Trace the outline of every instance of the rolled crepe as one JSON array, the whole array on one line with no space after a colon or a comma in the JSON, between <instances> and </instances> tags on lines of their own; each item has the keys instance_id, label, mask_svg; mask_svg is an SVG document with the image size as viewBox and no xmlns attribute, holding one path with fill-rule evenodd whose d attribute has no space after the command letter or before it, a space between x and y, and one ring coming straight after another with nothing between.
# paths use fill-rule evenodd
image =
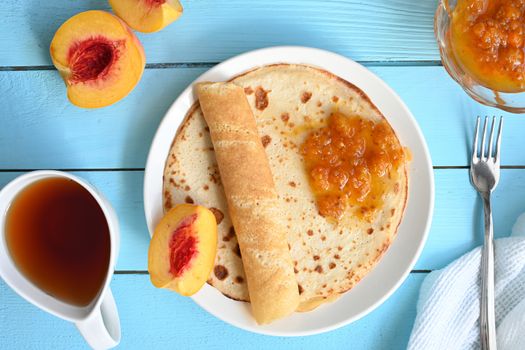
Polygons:
<instances>
[{"instance_id":1,"label":"rolled crepe","mask_svg":"<svg viewBox=\"0 0 525 350\"><path fill-rule=\"evenodd\" d=\"M268 323L288 315L295 311L299 303L299 293L282 219L283 211L280 206L267 156L257 131L256 122L244 92L243 88L232 83L202 83L197 85L197 92L204 117L208 125L230 214L237 237L247 280L248 290L254 318L260 324Z\"/></svg>"}]
</instances>

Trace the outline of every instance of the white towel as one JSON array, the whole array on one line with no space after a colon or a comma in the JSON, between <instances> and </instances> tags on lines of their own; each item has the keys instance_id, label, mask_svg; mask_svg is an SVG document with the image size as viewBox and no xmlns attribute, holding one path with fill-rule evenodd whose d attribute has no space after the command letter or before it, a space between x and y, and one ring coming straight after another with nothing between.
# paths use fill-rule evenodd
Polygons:
<instances>
[{"instance_id":1,"label":"white towel","mask_svg":"<svg viewBox=\"0 0 525 350\"><path fill-rule=\"evenodd\" d=\"M479 336L479 323L480 267L481 249L478 247L455 261L443 269L431 272L423 282L417 307L417 315L408 346L408 350L451 350L480 349ZM513 228L511 237L498 239L495 243L495 304L498 350L525 350L525 214L521 214Z\"/></svg>"}]
</instances>

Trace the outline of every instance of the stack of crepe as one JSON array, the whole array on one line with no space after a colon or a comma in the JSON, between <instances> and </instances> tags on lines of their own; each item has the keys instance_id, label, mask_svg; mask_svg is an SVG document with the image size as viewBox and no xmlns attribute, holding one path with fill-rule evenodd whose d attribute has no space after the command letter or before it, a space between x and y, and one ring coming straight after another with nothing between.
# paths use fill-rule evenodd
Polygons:
<instances>
[{"instance_id":1,"label":"stack of crepe","mask_svg":"<svg viewBox=\"0 0 525 350\"><path fill-rule=\"evenodd\" d=\"M164 175L164 210L180 202L196 203L210 208L217 217L219 238L215 266L208 282L228 297L241 301L251 301L254 316L259 323L267 323L295 311L308 311L352 288L378 261L392 243L403 214L407 197L408 179L406 165L400 166L387 182L382 206L368 219L348 214L335 223L319 215L299 149L308 131L324 124L334 110L347 115L358 115L376 122L385 118L361 90L331 73L310 66L280 64L258 68L235 78L229 83L202 84L196 87L200 102L191 109L174 139L166 164Z\"/></svg>"}]
</instances>

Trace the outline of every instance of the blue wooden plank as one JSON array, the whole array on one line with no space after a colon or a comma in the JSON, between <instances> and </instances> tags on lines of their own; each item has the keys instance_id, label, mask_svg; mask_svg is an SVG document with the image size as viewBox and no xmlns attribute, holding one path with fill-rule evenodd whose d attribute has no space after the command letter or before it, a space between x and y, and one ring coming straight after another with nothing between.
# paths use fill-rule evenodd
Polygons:
<instances>
[{"instance_id":1,"label":"blue wooden plank","mask_svg":"<svg viewBox=\"0 0 525 350\"><path fill-rule=\"evenodd\" d=\"M144 167L147 152L157 126L165 113L174 100L188 84L204 71L203 69L160 69L148 70L137 88L125 99L110 107L96 110L81 109L72 105L67 99L64 85L56 71L0 72L0 117L0 168L115 168Z\"/></svg>"},{"instance_id":2,"label":"blue wooden plank","mask_svg":"<svg viewBox=\"0 0 525 350\"><path fill-rule=\"evenodd\" d=\"M448 169L446 170L435 170L436 192L435 215L426 246L414 269L441 269L453 260L482 243L481 224L481 204L469 182L468 171L464 169ZM120 171L98 172L74 172L78 175L86 179L102 191L108 198L116 210L120 220L121 230L121 249L116 270L147 270L147 251L149 243L149 237L144 218L142 198L142 188L143 172L135 171ZM502 170L501 180L493 199L496 238L509 235L512 226L517 217L525 211L525 202L522 195L525 191L525 170ZM0 173L0 188L20 173Z\"/></svg>"},{"instance_id":3,"label":"blue wooden plank","mask_svg":"<svg viewBox=\"0 0 525 350\"><path fill-rule=\"evenodd\" d=\"M57 73L48 71L0 72L0 127L10 132L0 132L0 169L60 168L140 168L144 166L150 142L159 123L168 108L181 91L194 79L205 70L201 68L172 68L168 69L149 69L136 89L125 99L110 107L94 110L80 109L70 104L65 95L65 89ZM508 165L525 165L525 154L522 150L525 126L520 117L482 106L471 99L448 76L442 67L372 67L370 68L396 90L412 111L421 127L429 145L434 166L467 165L470 140L476 115L507 115L502 150L502 163Z\"/></svg>"},{"instance_id":4,"label":"blue wooden plank","mask_svg":"<svg viewBox=\"0 0 525 350\"><path fill-rule=\"evenodd\" d=\"M373 61L418 60L439 60L433 33L433 17L437 0L429 1L397 0L356 1L272 0L261 2L238 0L223 1L207 0L188 0L182 2L186 10L180 20L158 33L139 36L145 48L148 62L217 62L240 53L257 48L275 45L302 45L323 48L344 54L357 60ZM79 12L91 9L109 9L107 2L94 0L70 1L4 0L0 9L0 66L51 65L48 50L49 44L56 29L69 17Z\"/></svg>"},{"instance_id":5,"label":"blue wooden plank","mask_svg":"<svg viewBox=\"0 0 525 350\"><path fill-rule=\"evenodd\" d=\"M434 171L436 192L434 217L427 244L416 266L417 269L441 269L457 258L483 243L482 203L479 197L471 185L468 169L462 169L448 170L440 169ZM495 238L508 237L518 216L525 212L525 202L522 197L525 192L525 169L506 169L501 171L500 181L492 198Z\"/></svg>"},{"instance_id":6,"label":"blue wooden plank","mask_svg":"<svg viewBox=\"0 0 525 350\"><path fill-rule=\"evenodd\" d=\"M257 335L240 330L226 324L203 311L189 299L168 291L155 289L149 282L149 277L145 275L115 275L111 284L120 314L122 330L122 341L119 348L126 349L225 349L244 349L256 347L262 349L334 349L351 348L356 350L363 349L405 349L415 316L417 298L420 286L425 274L412 274L394 295L381 306L366 317L347 326L325 334L307 337L288 338ZM35 307L25 302L0 281L0 343L3 349L85 349L86 347L73 325L44 313Z\"/></svg>"}]
</instances>

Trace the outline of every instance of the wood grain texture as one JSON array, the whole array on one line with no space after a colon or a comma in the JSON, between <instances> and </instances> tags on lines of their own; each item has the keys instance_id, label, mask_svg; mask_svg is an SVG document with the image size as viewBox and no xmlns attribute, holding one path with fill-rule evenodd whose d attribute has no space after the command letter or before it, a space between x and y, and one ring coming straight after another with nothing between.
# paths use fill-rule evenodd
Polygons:
<instances>
[{"instance_id":1,"label":"wood grain texture","mask_svg":"<svg viewBox=\"0 0 525 350\"><path fill-rule=\"evenodd\" d=\"M467 169L434 170L436 185L436 198L434 219L426 246L414 269L423 270L440 269L456 258L477 246L482 244L481 205L476 193L470 185ZM149 242L149 236L145 222L142 198L143 171L96 171L94 172L74 172L96 186L107 197L114 207L120 220L121 230L121 248L116 270L135 271L147 271L147 253ZM496 238L508 236L517 217L525 211L525 201L522 196L525 191L525 169L502 171L500 183L493 197L495 232ZM15 172L0 173L0 188L21 173Z\"/></svg>"},{"instance_id":2,"label":"wood grain texture","mask_svg":"<svg viewBox=\"0 0 525 350\"><path fill-rule=\"evenodd\" d=\"M258 335L237 329L220 321L204 311L189 299L169 291L156 289L150 284L148 276L128 275L114 275L111 285L120 315L122 331L122 341L118 349L252 349L341 349L350 347L355 350L364 349L387 349L392 350L405 349L415 316L417 298L420 286L425 274L412 274L396 292L381 306L365 318L358 321L349 326L325 334L307 337L284 338ZM0 280L0 343L4 349L88 349L73 325L49 315L38 309L19 297Z\"/></svg>"},{"instance_id":3,"label":"wood grain texture","mask_svg":"<svg viewBox=\"0 0 525 350\"><path fill-rule=\"evenodd\" d=\"M155 131L164 114L175 99L189 83L204 71L202 69L160 70L148 70L136 89L125 99L112 106L101 109L91 110L75 107L67 100L65 87L56 71L0 72L0 112L0 125L10 132L0 132L0 149L10 149L10 152L0 152L0 168L115 168L144 167L148 150Z\"/></svg>"},{"instance_id":4,"label":"wood grain texture","mask_svg":"<svg viewBox=\"0 0 525 350\"><path fill-rule=\"evenodd\" d=\"M10 132L0 132L0 150L9 150L9 152L0 152L0 169L69 168L144 168L149 146L160 121L171 104L185 87L205 71L201 68L171 68L167 69L149 69L135 90L125 99L110 107L94 110L79 109L68 102L63 84L56 71L0 72L0 126ZM506 115L506 119L502 151L502 163L506 165L525 165L525 154L522 150L522 139L525 132L525 124L518 115L510 115L474 102L449 77L442 67L370 67L372 71L386 81L402 98L411 110L421 127L429 145L434 166L466 166L476 115Z\"/></svg>"},{"instance_id":5,"label":"wood grain texture","mask_svg":"<svg viewBox=\"0 0 525 350\"><path fill-rule=\"evenodd\" d=\"M320 1L310 0L279 0L257 1L233 0L227 1L205 0L183 0L184 14L178 21L156 34L140 34L139 38L144 46L148 63L169 62L218 62L237 54L257 48L278 45L301 45L318 47L334 51L362 61L395 61L440 60L433 34L433 16L436 6L436 0L399 0L351 1L331 0ZM108 2L98 0L68 1L66 5L63 1L53 0L43 2L35 0L4 0L0 9L0 66L18 66L51 65L48 48L55 31L66 19L79 12L91 9L109 10Z\"/></svg>"},{"instance_id":6,"label":"wood grain texture","mask_svg":"<svg viewBox=\"0 0 525 350\"><path fill-rule=\"evenodd\" d=\"M434 171L436 192L434 218L427 243L419 260L416 265L416 269L439 269L444 267L454 260L477 246L482 245L483 241L482 204L478 195L470 184L469 169L439 169ZM525 192L525 169L508 169L502 170L499 184L492 196L495 238L506 237L510 235L512 228L518 216L525 212L525 200L523 196Z\"/></svg>"}]
</instances>

